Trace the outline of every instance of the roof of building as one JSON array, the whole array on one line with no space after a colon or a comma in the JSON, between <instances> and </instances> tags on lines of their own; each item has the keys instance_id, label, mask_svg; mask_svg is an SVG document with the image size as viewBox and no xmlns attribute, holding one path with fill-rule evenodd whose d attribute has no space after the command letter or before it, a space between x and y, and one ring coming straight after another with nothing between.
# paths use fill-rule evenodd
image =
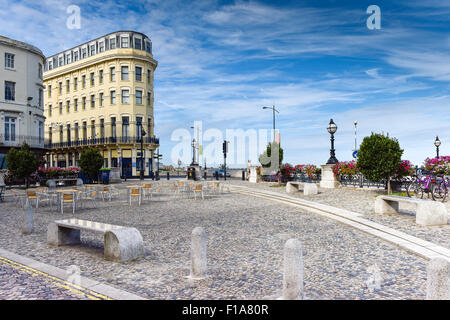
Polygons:
<instances>
[{"instance_id":1,"label":"roof of building","mask_svg":"<svg viewBox=\"0 0 450 320\"><path fill-rule=\"evenodd\" d=\"M36 47L34 46L21 41L16 40L0 35L0 44L6 45L23 49L34 53L41 56L41 57L45 59L45 57L42 51Z\"/></svg>"},{"instance_id":2,"label":"roof of building","mask_svg":"<svg viewBox=\"0 0 450 320\"><path fill-rule=\"evenodd\" d=\"M46 57L47 59L52 57L57 56L64 53L68 51L70 51L81 46L82 46L109 36L113 34L120 33L126 33L130 32L134 33L139 34L147 38L151 41L150 37L146 35L143 33L131 30L118 30L113 32L112 32L84 42L67 49L60 51L54 54L50 55Z\"/></svg>"}]
</instances>

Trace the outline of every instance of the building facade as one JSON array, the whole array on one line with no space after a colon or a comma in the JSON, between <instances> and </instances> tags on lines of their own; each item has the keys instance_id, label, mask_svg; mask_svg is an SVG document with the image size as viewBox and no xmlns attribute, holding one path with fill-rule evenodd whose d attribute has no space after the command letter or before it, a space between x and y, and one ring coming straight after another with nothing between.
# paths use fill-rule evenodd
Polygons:
<instances>
[{"instance_id":1,"label":"building facade","mask_svg":"<svg viewBox=\"0 0 450 320\"><path fill-rule=\"evenodd\" d=\"M6 168L6 161L5 156L11 147L21 147L24 142L28 144L32 150L41 155L45 152L44 145L44 126L45 118L44 113L43 90L43 69L45 57L39 49L31 45L2 36L0 36L0 83L1 87L0 96L0 169Z\"/></svg>"},{"instance_id":2,"label":"building facade","mask_svg":"<svg viewBox=\"0 0 450 320\"><path fill-rule=\"evenodd\" d=\"M46 144L51 150L47 155L47 166L57 166L62 167L77 166L80 155L86 148L95 147L104 155L104 167L118 167L123 177L139 176L141 168L141 145L142 143L145 175L149 175L152 170L154 150L159 146L159 139L154 136L153 83L157 61L153 59L151 40L144 34L132 31L117 31L46 58L44 77L44 107L46 119L45 126Z\"/></svg>"}]
</instances>

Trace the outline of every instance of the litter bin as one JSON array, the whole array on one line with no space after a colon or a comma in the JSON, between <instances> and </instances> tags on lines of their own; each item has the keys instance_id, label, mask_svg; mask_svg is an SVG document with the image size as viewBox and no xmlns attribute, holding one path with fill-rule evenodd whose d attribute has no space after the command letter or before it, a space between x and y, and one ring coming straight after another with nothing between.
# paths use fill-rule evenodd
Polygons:
<instances>
[{"instance_id":1,"label":"litter bin","mask_svg":"<svg viewBox=\"0 0 450 320\"><path fill-rule=\"evenodd\" d=\"M195 169L194 167L188 167L187 173L188 175L188 180L194 180L195 182L196 178L196 174Z\"/></svg>"},{"instance_id":2,"label":"litter bin","mask_svg":"<svg viewBox=\"0 0 450 320\"><path fill-rule=\"evenodd\" d=\"M107 170L103 170L99 171L101 172L101 180L103 184L109 184L110 171L109 169Z\"/></svg>"}]
</instances>

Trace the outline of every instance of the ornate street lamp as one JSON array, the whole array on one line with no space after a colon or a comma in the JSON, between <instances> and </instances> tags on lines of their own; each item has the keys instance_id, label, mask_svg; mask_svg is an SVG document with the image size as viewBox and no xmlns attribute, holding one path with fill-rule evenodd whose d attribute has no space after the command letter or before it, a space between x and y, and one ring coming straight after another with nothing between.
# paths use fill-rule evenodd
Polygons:
<instances>
[{"instance_id":1,"label":"ornate street lamp","mask_svg":"<svg viewBox=\"0 0 450 320\"><path fill-rule=\"evenodd\" d=\"M436 140L435 140L434 144L436 147L436 155L437 153L436 157L439 158L439 146L441 145L441 141L439 140L438 136L436 136Z\"/></svg>"},{"instance_id":2,"label":"ornate street lamp","mask_svg":"<svg viewBox=\"0 0 450 320\"><path fill-rule=\"evenodd\" d=\"M333 119L330 119L330 122L327 128L327 131L330 133L331 137L330 139L331 141L330 157L327 163L325 164L336 164L338 161L336 157L335 158L334 139L334 134L337 130L337 126L333 121Z\"/></svg>"}]
</instances>

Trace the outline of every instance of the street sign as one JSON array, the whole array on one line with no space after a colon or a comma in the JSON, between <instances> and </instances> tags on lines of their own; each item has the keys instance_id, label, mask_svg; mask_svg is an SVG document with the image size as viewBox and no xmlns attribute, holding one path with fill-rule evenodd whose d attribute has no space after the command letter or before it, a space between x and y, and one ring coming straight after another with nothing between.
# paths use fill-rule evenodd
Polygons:
<instances>
[{"instance_id":1,"label":"street sign","mask_svg":"<svg viewBox=\"0 0 450 320\"><path fill-rule=\"evenodd\" d=\"M358 156L358 150L354 150L352 154L353 158L355 158L355 160Z\"/></svg>"}]
</instances>

